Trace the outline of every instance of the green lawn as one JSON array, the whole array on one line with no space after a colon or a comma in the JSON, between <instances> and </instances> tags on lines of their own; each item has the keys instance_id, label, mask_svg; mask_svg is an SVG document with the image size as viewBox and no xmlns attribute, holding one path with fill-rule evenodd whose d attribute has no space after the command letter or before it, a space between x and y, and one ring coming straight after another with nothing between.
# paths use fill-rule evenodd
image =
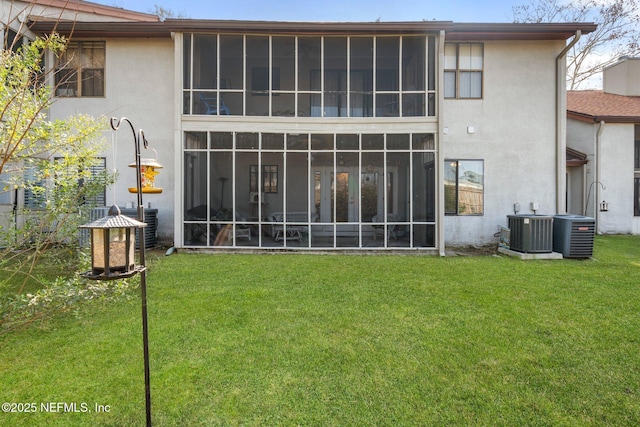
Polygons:
<instances>
[{"instance_id":1,"label":"green lawn","mask_svg":"<svg viewBox=\"0 0 640 427\"><path fill-rule=\"evenodd\" d=\"M594 260L524 261L502 256L456 257L445 258L408 255L217 254L213 255L178 254L156 260L149 270L148 287L153 422L157 426L267 425L343 426L388 425L622 426L640 424L640 238L631 236L597 237ZM68 315L51 321L43 328L33 328L0 336L0 402L36 403L37 413L0 413L0 426L99 425L122 426L144 425L144 390L139 299L118 303L94 303L83 308L78 316ZM44 413L41 404L48 402L76 403L78 412ZM108 412L95 412L95 404L108 405Z\"/></svg>"}]
</instances>

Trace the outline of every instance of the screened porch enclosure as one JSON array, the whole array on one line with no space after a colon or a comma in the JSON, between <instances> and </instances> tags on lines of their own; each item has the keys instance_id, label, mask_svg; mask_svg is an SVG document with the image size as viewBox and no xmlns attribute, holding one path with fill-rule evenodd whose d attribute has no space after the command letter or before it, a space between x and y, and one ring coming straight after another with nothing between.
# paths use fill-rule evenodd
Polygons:
<instances>
[{"instance_id":1,"label":"screened porch enclosure","mask_svg":"<svg viewBox=\"0 0 640 427\"><path fill-rule=\"evenodd\" d=\"M183 38L183 115L233 116L314 117L436 117L436 37L432 35L374 36L315 36L208 34L186 34Z\"/></svg>"},{"instance_id":2,"label":"screened porch enclosure","mask_svg":"<svg viewBox=\"0 0 640 427\"><path fill-rule=\"evenodd\" d=\"M434 135L427 133L379 134L351 133L346 134L292 133L185 132L183 148L183 246L188 247L293 248L324 249L409 248L434 248L436 240L436 168Z\"/></svg>"}]
</instances>

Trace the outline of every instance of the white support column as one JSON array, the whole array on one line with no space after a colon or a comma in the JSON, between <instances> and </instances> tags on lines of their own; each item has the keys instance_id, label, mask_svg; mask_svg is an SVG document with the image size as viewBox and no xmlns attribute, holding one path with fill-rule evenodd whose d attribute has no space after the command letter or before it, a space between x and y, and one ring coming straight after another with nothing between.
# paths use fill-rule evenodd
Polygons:
<instances>
[{"instance_id":1,"label":"white support column","mask_svg":"<svg viewBox=\"0 0 640 427\"><path fill-rule=\"evenodd\" d=\"M438 136L436 141L436 176L437 212L436 216L437 240L437 246L441 257L445 255L444 194L444 173L443 169L444 159L444 151L442 142L444 133L444 115L443 111L444 99L444 52L445 32L441 29L438 41L437 72L437 98L436 115L438 119Z\"/></svg>"}]
</instances>

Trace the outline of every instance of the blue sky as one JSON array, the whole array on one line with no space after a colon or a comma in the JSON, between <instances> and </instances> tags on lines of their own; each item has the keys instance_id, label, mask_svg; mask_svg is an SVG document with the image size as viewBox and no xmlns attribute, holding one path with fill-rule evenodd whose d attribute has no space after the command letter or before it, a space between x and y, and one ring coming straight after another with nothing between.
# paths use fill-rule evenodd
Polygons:
<instances>
[{"instance_id":1,"label":"blue sky","mask_svg":"<svg viewBox=\"0 0 640 427\"><path fill-rule=\"evenodd\" d=\"M379 19L383 21L406 21L441 20L459 22L512 22L512 7L516 5L527 4L530 0L361 0L319 0L315 2L302 0L208 0L92 0L93 2L148 13L156 4L186 18L199 19L274 20L287 21L374 21Z\"/></svg>"}]
</instances>

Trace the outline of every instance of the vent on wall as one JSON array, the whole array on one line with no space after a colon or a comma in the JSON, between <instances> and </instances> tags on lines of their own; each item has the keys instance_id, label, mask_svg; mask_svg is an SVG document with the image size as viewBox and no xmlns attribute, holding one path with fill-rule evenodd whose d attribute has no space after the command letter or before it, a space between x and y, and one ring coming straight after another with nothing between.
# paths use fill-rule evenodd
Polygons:
<instances>
[{"instance_id":1,"label":"vent on wall","mask_svg":"<svg viewBox=\"0 0 640 427\"><path fill-rule=\"evenodd\" d=\"M552 252L553 246L553 217L542 215L508 215L508 221L510 232L510 249L515 251L527 253L548 253Z\"/></svg>"}]
</instances>

